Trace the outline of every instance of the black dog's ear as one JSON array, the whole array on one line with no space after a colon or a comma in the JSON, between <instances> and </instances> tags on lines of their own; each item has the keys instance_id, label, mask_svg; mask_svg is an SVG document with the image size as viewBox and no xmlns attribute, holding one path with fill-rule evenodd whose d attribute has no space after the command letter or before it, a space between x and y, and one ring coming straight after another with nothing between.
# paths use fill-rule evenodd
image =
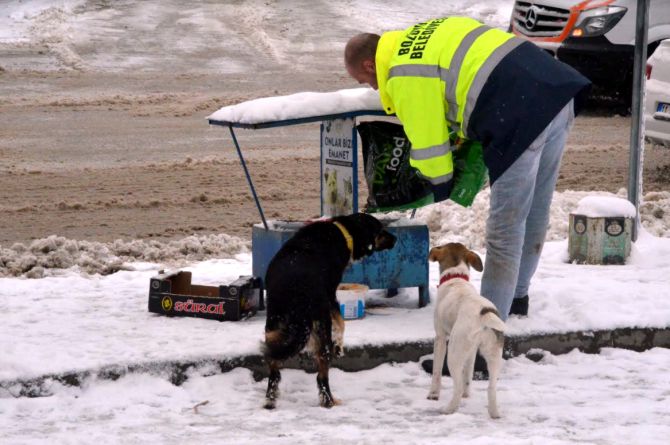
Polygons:
<instances>
[{"instance_id":1,"label":"black dog's ear","mask_svg":"<svg viewBox=\"0 0 670 445\"><path fill-rule=\"evenodd\" d=\"M481 259L478 254L472 251L468 250L467 254L466 255L466 262L477 271L480 272L483 270L483 265Z\"/></svg>"},{"instance_id":2,"label":"black dog's ear","mask_svg":"<svg viewBox=\"0 0 670 445\"><path fill-rule=\"evenodd\" d=\"M382 230L375 238L374 250L379 251L387 250L392 249L396 241L396 237L392 234L386 231L387 230Z\"/></svg>"},{"instance_id":3,"label":"black dog's ear","mask_svg":"<svg viewBox=\"0 0 670 445\"><path fill-rule=\"evenodd\" d=\"M356 213L343 217L339 217L337 220L344 225L350 233L354 241L354 247L353 258L356 260L372 254L377 248L377 238L382 230L382 225L377 219L370 215L362 213Z\"/></svg>"}]
</instances>

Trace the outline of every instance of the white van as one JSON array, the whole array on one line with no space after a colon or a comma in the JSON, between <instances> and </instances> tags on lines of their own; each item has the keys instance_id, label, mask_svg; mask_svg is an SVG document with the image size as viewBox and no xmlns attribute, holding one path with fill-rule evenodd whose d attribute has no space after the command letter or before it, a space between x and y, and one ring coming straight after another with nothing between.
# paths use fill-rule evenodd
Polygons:
<instances>
[{"instance_id":1,"label":"white van","mask_svg":"<svg viewBox=\"0 0 670 445\"><path fill-rule=\"evenodd\" d=\"M647 70L646 94L645 125L645 135L647 140L655 144L664 146L670 148L670 40L665 40L660 44L652 57L648 59Z\"/></svg>"}]
</instances>

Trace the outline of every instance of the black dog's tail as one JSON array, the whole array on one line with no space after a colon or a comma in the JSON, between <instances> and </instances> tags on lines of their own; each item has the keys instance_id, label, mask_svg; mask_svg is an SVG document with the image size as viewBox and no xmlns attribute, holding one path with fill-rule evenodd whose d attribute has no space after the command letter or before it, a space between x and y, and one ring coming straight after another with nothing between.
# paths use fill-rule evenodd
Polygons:
<instances>
[{"instance_id":1,"label":"black dog's tail","mask_svg":"<svg viewBox=\"0 0 670 445\"><path fill-rule=\"evenodd\" d=\"M266 329L265 336L265 341L262 347L262 351L266 359L281 361L285 360L301 351L306 345L311 334L311 327L306 319L300 322L292 321L290 325L281 324L275 329Z\"/></svg>"}]
</instances>

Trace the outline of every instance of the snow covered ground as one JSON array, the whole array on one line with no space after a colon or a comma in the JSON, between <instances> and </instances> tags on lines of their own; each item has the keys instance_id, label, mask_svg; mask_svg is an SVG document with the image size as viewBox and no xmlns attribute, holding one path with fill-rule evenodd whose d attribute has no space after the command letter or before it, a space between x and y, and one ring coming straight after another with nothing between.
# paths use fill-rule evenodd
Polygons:
<instances>
[{"instance_id":1,"label":"snow covered ground","mask_svg":"<svg viewBox=\"0 0 670 445\"><path fill-rule=\"evenodd\" d=\"M498 398L503 418L491 421L486 411L486 382L476 381L470 398L465 400L456 414L447 416L440 413L451 394L451 379L445 379L440 402L426 400L431 378L414 363L396 365L386 364L369 371L350 373L331 370L332 393L344 403L329 410L319 408L314 375L295 370L284 371L277 410L269 412L261 408L267 381L254 382L250 371L240 368L225 374L203 371L177 387L160 378L143 375L129 375L116 381L91 382L84 388L59 388L53 397L33 399L0 399L0 428L3 444L89 443L158 444L397 444L495 444L518 445L598 444L647 445L666 444L670 433L670 378L670 350L658 348L641 353L608 348L598 355L586 355L576 351L562 356L547 355L537 364L522 357L506 360L498 388Z\"/></svg>"},{"instance_id":2,"label":"snow covered ground","mask_svg":"<svg viewBox=\"0 0 670 445\"><path fill-rule=\"evenodd\" d=\"M79 389L52 384L50 398L15 398L12 389L0 390L0 444L83 443L347 443L375 443L662 444L670 438L670 351L661 348L639 353L607 348L597 356L575 352L561 356L546 355L538 364L520 356L506 361L498 390L503 419L490 421L485 410L485 382L475 382L473 394L456 414L446 417L439 412L452 388L446 378L440 403L425 400L430 380L417 363L386 364L369 371L350 373L332 370L331 386L343 404L331 410L319 409L314 376L295 370L285 371L278 409L270 413L260 409L267 381L255 382L247 369L221 374L215 369L200 368L180 387L160 376L129 374L116 381L88 380ZM8 56L0 62L7 69L161 72L180 64L190 72L243 73L280 67L320 72L340 64L342 43L355 31L385 31L406 26L418 20L457 13L471 16L505 29L513 1L457 0L442 2L297 0L282 8L266 0L232 2L224 9L214 2L192 2L185 9L181 0L157 2L70 0L10 0L0 3L0 47ZM197 284L219 284L251 272L251 258L246 241L224 235L186 238L163 253L143 239L106 244L53 238L0 249L0 302L0 381L164 360L215 359L257 353L264 325L263 313L239 323L161 317L147 312L149 278L166 265L190 269ZM531 292L531 317L509 320L509 335L625 327L670 327L670 225L670 193L658 192L645 195L641 216L645 227L626 266L584 266L566 262L568 214L587 192L564 192L556 194L548 240ZM370 309L364 319L347 322L345 340L350 347L432 339L432 305L418 310L414 291L404 291L394 299L371 297L387 306ZM482 253L488 194L484 191L468 211L446 203L422 208L416 216L430 227L432 244L460 241ZM431 264L431 296L437 282L437 267ZM473 282L478 287L481 275L474 273Z\"/></svg>"},{"instance_id":3,"label":"snow covered ground","mask_svg":"<svg viewBox=\"0 0 670 445\"><path fill-rule=\"evenodd\" d=\"M11 380L117 364L124 365L167 360L232 357L258 353L264 322L262 313L246 321L236 323L184 318L165 318L147 312L149 279L164 265L156 263L134 261L124 265L125 270L109 275L83 274L78 266L63 270L48 270L49 276L39 279L16 277L0 278L0 299L9 309L0 325L0 345L0 380ZM576 208L583 196L596 194L567 192L555 194L549 238L555 240L546 244L540 265L531 287L531 316L526 319L511 318L507 325L509 335L595 330L623 327L670 327L670 299L665 297L670 286L670 239L643 232L633 247L628 264L605 266L574 265L567 262L567 214ZM389 307L371 309L366 319L347 322L346 344L359 346L432 339L432 305L417 310L416 289L408 289L391 299L370 296ZM420 209L416 216L430 227L432 246L451 241L463 242L485 256L482 246L487 196L486 190L478 196L472 208L464 209L449 203L441 203ZM224 258L185 263L196 284L222 284L251 273L251 255L236 243L239 251ZM433 297L438 278L437 264L430 264L430 291ZM473 271L473 283L479 287L480 274ZM74 253L86 261L88 251ZM53 252L45 252L42 257L48 259Z\"/></svg>"},{"instance_id":4,"label":"snow covered ground","mask_svg":"<svg viewBox=\"0 0 670 445\"><path fill-rule=\"evenodd\" d=\"M493 422L486 415L484 383L476 382L474 394L458 414L447 417L439 413L440 404L425 399L430 380L417 363L383 366L361 373L332 372L332 388L346 403L329 411L318 407L313 375L293 370L285 371L279 410L269 413L261 409L265 381L255 383L249 370L238 369L223 375L213 369L201 368L178 388L163 377L132 373L114 382L88 379L80 389L51 384L52 396L35 399L14 398L12 388L0 391L0 429L3 443L200 443L207 440L222 443L456 443L551 443L645 444L666 443L670 428L668 372L670 368L670 352L661 348L641 353L611 349L595 356L576 352L558 357L546 356L538 365L522 357L507 360L500 383L500 402L506 418ZM263 313L243 322L218 322L199 319L163 317L147 313L148 280L163 264L131 261L119 272L109 275L87 274L78 266L62 269L45 269L45 278L0 277L0 299L6 309L0 329L0 380L22 379L60 372L97 369L106 365L141 364L164 360L215 359L257 353L263 330ZM670 282L670 243L666 226L647 213L645 227L626 266L590 266L567 264L566 216L588 192L568 192L555 194L549 237L531 292L531 315L526 319L510 318L509 335L623 327L670 327L670 301L666 297ZM415 293L409 289L393 299L372 298L388 307L370 309L363 320L347 321L345 341L349 346L432 339L432 305L417 310ZM432 245L456 239L480 250L487 193L482 192L471 209L464 210L446 202L420 209L417 216L431 228ZM251 271L250 253L235 239L229 258L187 263L196 283L215 284L232 280ZM430 270L431 293L434 297L438 271L433 263ZM87 260L88 251L72 249L72 257ZM665 199L650 201L665 213ZM450 379L446 379L442 398L449 397ZM105 248L97 249L105 262ZM474 274L473 281L477 286L481 276ZM55 252L43 251L43 259ZM194 411L195 404L209 401Z\"/></svg>"}]
</instances>

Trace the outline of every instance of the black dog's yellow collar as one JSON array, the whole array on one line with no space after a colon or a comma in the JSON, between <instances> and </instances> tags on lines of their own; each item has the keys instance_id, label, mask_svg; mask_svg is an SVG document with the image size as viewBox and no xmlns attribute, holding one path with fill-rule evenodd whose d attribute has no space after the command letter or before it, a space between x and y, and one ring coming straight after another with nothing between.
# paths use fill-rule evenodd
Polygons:
<instances>
[{"instance_id":1,"label":"black dog's yellow collar","mask_svg":"<svg viewBox=\"0 0 670 445\"><path fill-rule=\"evenodd\" d=\"M353 255L353 250L354 246L353 239L349 232L347 230L341 223L337 222L333 222L334 225L340 230L346 241L348 249L349 249L351 255Z\"/></svg>"}]
</instances>

